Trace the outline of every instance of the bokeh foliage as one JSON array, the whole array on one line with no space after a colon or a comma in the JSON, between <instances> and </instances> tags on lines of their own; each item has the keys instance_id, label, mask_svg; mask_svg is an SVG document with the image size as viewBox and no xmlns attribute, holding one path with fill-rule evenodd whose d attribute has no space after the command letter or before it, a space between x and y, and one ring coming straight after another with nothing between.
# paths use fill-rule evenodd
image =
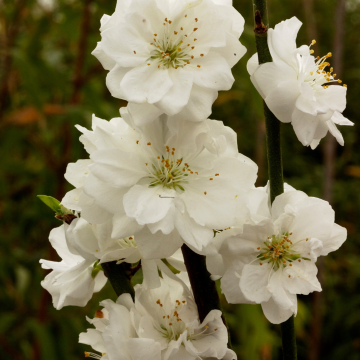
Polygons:
<instances>
[{"instance_id":1,"label":"bokeh foliage","mask_svg":"<svg viewBox=\"0 0 360 360\"><path fill-rule=\"evenodd\" d=\"M85 314L92 317L101 300L116 297L109 284L83 308L70 307L57 311L53 308L50 296L39 286L46 273L40 268L39 259L59 260L47 239L50 229L60 225L51 212L35 197L39 194L47 194L60 199L70 187L63 178L67 163L86 157L74 125L90 126L91 113L107 120L118 115L118 109L127 103L111 97L105 85L106 73L90 53L100 38L98 30L101 15L113 13L116 0L0 0L0 104L0 141L1 147L0 176L0 217L1 221L0 280L0 355L8 359L45 360L82 359L85 347L77 343L78 334L87 328ZM336 221L348 229L348 240L339 251L328 256L323 263L322 281L323 289L319 310L314 306L314 296L300 297L299 310L296 320L300 359L318 359L314 353L313 332L320 328L321 338L317 345L320 350L320 359L336 360L341 359L360 360L360 295L358 290L360 281L359 251L360 211L360 154L359 149L360 130L357 124L354 128L342 128L346 144L344 148L336 146L335 177L332 203L336 211ZM246 27L241 40L249 51L232 70L236 79L232 90L220 94L214 106L212 118L221 119L238 133L239 150L259 164L259 185L266 184L266 162L264 130L261 99L252 86L246 71L246 62L255 51L251 0L234 0L235 6L243 15L246 21ZM234 348L242 360L260 360L280 359L279 328L266 322L259 306L245 305L228 305L223 301L231 329ZM295 15L305 23L298 36L298 44L311 43L306 30L315 25L318 36L317 50L321 55L333 50L336 30L335 16L338 0L305 0L293 2L268 0L271 25ZM284 176L287 182L312 196L322 197L324 189L324 145L313 151L302 146L295 137L291 125L284 125L283 132ZM348 105L344 115L356 123L360 116L359 103L360 89L359 44L360 0L347 0L344 27L343 81L348 85ZM321 322L314 322L314 310L321 312ZM310 14L304 10L309 3L313 8ZM312 17L316 23L310 24Z\"/></svg>"}]
</instances>

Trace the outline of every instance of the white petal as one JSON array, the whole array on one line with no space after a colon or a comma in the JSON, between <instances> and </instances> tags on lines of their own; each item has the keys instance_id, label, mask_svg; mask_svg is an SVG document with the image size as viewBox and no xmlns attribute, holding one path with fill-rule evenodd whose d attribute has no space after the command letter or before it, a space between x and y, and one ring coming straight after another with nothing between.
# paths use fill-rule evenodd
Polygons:
<instances>
[{"instance_id":1,"label":"white petal","mask_svg":"<svg viewBox=\"0 0 360 360\"><path fill-rule=\"evenodd\" d=\"M158 269L156 262L154 260L150 260L142 259L141 262L143 274L143 285L144 289L151 289L159 287L161 285L159 276Z\"/></svg>"},{"instance_id":2,"label":"white petal","mask_svg":"<svg viewBox=\"0 0 360 360\"><path fill-rule=\"evenodd\" d=\"M270 91L268 95L265 99L265 101L269 108L278 119L282 122L287 123L292 121L292 114L295 108L295 102L296 104L299 97L299 91L297 81L286 81L279 83L277 87L274 90Z\"/></svg>"},{"instance_id":3,"label":"white petal","mask_svg":"<svg viewBox=\"0 0 360 360\"><path fill-rule=\"evenodd\" d=\"M210 115L212 111L212 105L218 96L218 92L214 90L203 87L193 84L192 90L191 92L189 101L186 107L178 114L173 117L173 119L178 120L187 119L191 121L201 121L207 119Z\"/></svg>"},{"instance_id":4,"label":"white petal","mask_svg":"<svg viewBox=\"0 0 360 360\"><path fill-rule=\"evenodd\" d=\"M336 124L341 125L352 126L355 124L349 120L342 115L342 114L337 111L335 111L331 118L332 121Z\"/></svg>"},{"instance_id":5,"label":"white petal","mask_svg":"<svg viewBox=\"0 0 360 360\"><path fill-rule=\"evenodd\" d=\"M125 238L131 236L142 229L143 226L138 224L138 222L133 218L128 217L125 212L121 212L114 215L113 220L113 230L111 236L112 238L117 239Z\"/></svg>"},{"instance_id":6,"label":"white petal","mask_svg":"<svg viewBox=\"0 0 360 360\"><path fill-rule=\"evenodd\" d=\"M229 303L236 304L255 304L247 298L246 298L240 287L240 275L242 271L245 264L238 260L233 262L233 263L227 270L221 280L221 289L226 298Z\"/></svg>"},{"instance_id":7,"label":"white petal","mask_svg":"<svg viewBox=\"0 0 360 360\"><path fill-rule=\"evenodd\" d=\"M271 55L272 55L273 61L283 61L295 68L297 64L296 63L296 58L294 55L294 51L296 48L296 40L297 34L302 24L296 17L291 17L293 18L283 21L276 25L274 29L269 29L268 34L268 43Z\"/></svg>"},{"instance_id":8,"label":"white petal","mask_svg":"<svg viewBox=\"0 0 360 360\"><path fill-rule=\"evenodd\" d=\"M173 84L171 88L164 96L161 100L155 103L155 106L168 115L174 115L180 112L187 104L189 100L190 96L191 89L193 84L193 78L192 73L184 70L184 69L179 68L177 69L169 69L169 74Z\"/></svg>"},{"instance_id":9,"label":"white petal","mask_svg":"<svg viewBox=\"0 0 360 360\"><path fill-rule=\"evenodd\" d=\"M265 98L282 82L293 82L297 81L297 75L293 68L283 63L278 63L271 62L260 65L251 77L252 82L259 92L262 97ZM291 85L291 89L289 88L290 91L296 91L292 87L296 89L298 88L298 85L294 83L294 85Z\"/></svg>"},{"instance_id":10,"label":"white petal","mask_svg":"<svg viewBox=\"0 0 360 360\"><path fill-rule=\"evenodd\" d=\"M102 337L101 332L95 329L87 329L87 333L80 333L79 338L79 343L90 345L94 350L103 353L107 352L106 351L104 341Z\"/></svg>"},{"instance_id":11,"label":"white petal","mask_svg":"<svg viewBox=\"0 0 360 360\"><path fill-rule=\"evenodd\" d=\"M242 271L240 281L240 288L247 299L254 302L259 303L265 302L269 300L271 296L271 294L267 288L269 276L272 266L268 263L264 263L260 266L257 262L256 264L251 264L245 265Z\"/></svg>"},{"instance_id":12,"label":"white petal","mask_svg":"<svg viewBox=\"0 0 360 360\"><path fill-rule=\"evenodd\" d=\"M317 117L304 113L297 109L295 109L292 115L292 124L297 137L304 146L308 146L313 141L314 137L319 121Z\"/></svg>"},{"instance_id":13,"label":"white petal","mask_svg":"<svg viewBox=\"0 0 360 360\"><path fill-rule=\"evenodd\" d=\"M149 65L145 64L132 69L126 73L121 82L121 89L126 95L126 100L139 103L147 102L152 104L161 100L171 88L173 84L167 69L158 69L156 64Z\"/></svg>"},{"instance_id":14,"label":"white petal","mask_svg":"<svg viewBox=\"0 0 360 360\"><path fill-rule=\"evenodd\" d=\"M164 218L173 206L173 201L172 197L176 194L174 190L163 188L157 186L151 187L140 185L135 185L124 195L124 199L123 201L125 210L127 215L136 219L139 224L155 223Z\"/></svg>"},{"instance_id":15,"label":"white petal","mask_svg":"<svg viewBox=\"0 0 360 360\"><path fill-rule=\"evenodd\" d=\"M141 338L143 339L128 339L127 342L130 355L132 360L142 360L146 359L151 360L159 360L161 357L161 348L159 343L151 339L147 339Z\"/></svg>"},{"instance_id":16,"label":"white petal","mask_svg":"<svg viewBox=\"0 0 360 360\"><path fill-rule=\"evenodd\" d=\"M341 133L337 128L333 121L331 119L326 122L326 123L328 127L331 134L335 137L337 141L340 145L344 146L344 141L343 137Z\"/></svg>"},{"instance_id":17,"label":"white petal","mask_svg":"<svg viewBox=\"0 0 360 360\"><path fill-rule=\"evenodd\" d=\"M268 320L269 321L274 324L278 324L282 323L290 318L294 313L291 309L283 309L272 299L274 298L270 298L267 302L264 302L261 304L264 314Z\"/></svg>"},{"instance_id":18,"label":"white petal","mask_svg":"<svg viewBox=\"0 0 360 360\"><path fill-rule=\"evenodd\" d=\"M106 81L106 85L108 88L110 92L113 97L121 99L125 99L126 98L126 94L122 88L121 89L120 85L124 77L131 69L132 68L126 68L119 66L121 65L117 65L107 74Z\"/></svg>"},{"instance_id":19,"label":"white petal","mask_svg":"<svg viewBox=\"0 0 360 360\"><path fill-rule=\"evenodd\" d=\"M258 55L256 52L255 54L251 56L247 63L247 70L250 76L252 76L257 69L258 69L259 65Z\"/></svg>"},{"instance_id":20,"label":"white petal","mask_svg":"<svg viewBox=\"0 0 360 360\"><path fill-rule=\"evenodd\" d=\"M194 81L194 83L200 86L215 90L229 90L234 82L234 79L229 66L225 59L215 52L210 53L206 56L199 59L193 60L194 64L191 68L192 73ZM188 65L187 70L191 67ZM201 67L196 66L200 65Z\"/></svg>"},{"instance_id":21,"label":"white petal","mask_svg":"<svg viewBox=\"0 0 360 360\"><path fill-rule=\"evenodd\" d=\"M116 64L116 62L110 57L105 53L102 47L102 43L100 42L98 42L96 48L90 53L98 59L105 70L111 70Z\"/></svg>"},{"instance_id":22,"label":"white petal","mask_svg":"<svg viewBox=\"0 0 360 360\"><path fill-rule=\"evenodd\" d=\"M95 163L90 166L91 173L104 182L109 184L115 187L128 186L134 185L139 179L148 175L145 163L141 157L136 154L123 151L119 149L111 149L109 150L101 150L92 154L91 157Z\"/></svg>"},{"instance_id":23,"label":"white petal","mask_svg":"<svg viewBox=\"0 0 360 360\"><path fill-rule=\"evenodd\" d=\"M147 125L147 124L152 122L153 121L162 114L162 111L154 105L147 103L139 104L130 102L127 107L128 110L133 120L135 125L140 126Z\"/></svg>"},{"instance_id":24,"label":"white petal","mask_svg":"<svg viewBox=\"0 0 360 360\"><path fill-rule=\"evenodd\" d=\"M324 256L328 255L330 252L338 250L340 247L345 241L347 237L347 229L335 223L334 224L331 233L330 237L326 239L323 240L323 246L322 250L321 255Z\"/></svg>"},{"instance_id":25,"label":"white petal","mask_svg":"<svg viewBox=\"0 0 360 360\"><path fill-rule=\"evenodd\" d=\"M153 234L145 227L135 235L138 248L140 252L145 259L159 259L166 258L170 256L177 250L182 246L183 242L177 231L173 231L173 232L167 235L164 234L160 231L154 234Z\"/></svg>"},{"instance_id":26,"label":"white petal","mask_svg":"<svg viewBox=\"0 0 360 360\"><path fill-rule=\"evenodd\" d=\"M284 288L288 290L291 294L300 294L307 295L311 292L316 291L321 291L321 286L316 276L318 271L316 265L311 261L301 260L301 262L295 261L292 267L287 266L284 270L284 276L283 280Z\"/></svg>"},{"instance_id":27,"label":"white petal","mask_svg":"<svg viewBox=\"0 0 360 360\"><path fill-rule=\"evenodd\" d=\"M182 238L189 246L198 251L200 251L210 243L213 238L213 232L212 228L207 228L198 224L189 216L187 212L178 214L180 215L176 217L176 222L175 226Z\"/></svg>"}]
</instances>

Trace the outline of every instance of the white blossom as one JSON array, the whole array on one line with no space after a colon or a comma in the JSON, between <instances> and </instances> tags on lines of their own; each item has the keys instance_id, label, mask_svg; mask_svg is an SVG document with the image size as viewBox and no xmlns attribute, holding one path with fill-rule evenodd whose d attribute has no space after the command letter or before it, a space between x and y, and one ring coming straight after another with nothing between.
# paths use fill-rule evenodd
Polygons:
<instances>
[{"instance_id":1,"label":"white blossom","mask_svg":"<svg viewBox=\"0 0 360 360\"><path fill-rule=\"evenodd\" d=\"M298 138L304 146L309 146L313 149L317 147L320 141L329 131L337 140L339 144L344 145L344 140L336 125L354 125L351 121L345 118L342 114L346 106L346 85L340 86L328 85L332 83L341 84L342 80L337 80L329 61L331 53L321 57L314 57L311 47L317 41L313 40L310 46L304 45L298 48L296 46L296 36L302 24L297 18L293 17L276 25L274 29L268 29L268 43L273 62L266 63L259 66L256 53L248 62L248 69L253 83L265 101L269 108L281 122L291 123Z\"/></svg>"},{"instance_id":2,"label":"white blossom","mask_svg":"<svg viewBox=\"0 0 360 360\"><path fill-rule=\"evenodd\" d=\"M270 208L258 210L264 215L262 220L255 224L245 224L242 229L231 229L217 235L217 254L214 253L208 257L207 262L209 271L218 278L222 276L221 287L229 303L256 303L261 304L265 315L271 323L281 323L297 312L297 294L306 295L314 291L321 291L321 286L317 278L316 259L338 249L346 239L346 229L334 223L334 212L329 204L325 201L308 196L302 191L290 190L277 197ZM265 215L269 210L269 218ZM262 205L268 207L267 202Z\"/></svg>"},{"instance_id":3,"label":"white blossom","mask_svg":"<svg viewBox=\"0 0 360 360\"><path fill-rule=\"evenodd\" d=\"M93 163L88 166L89 173L85 178L82 192L87 199L81 205L83 218L90 222L100 223L111 214L113 218L112 238L124 238L135 235L137 245L144 258L157 259L169 257L185 242L199 251L213 239L213 228L223 229L235 223L237 218L245 217L246 194L255 182L257 167L251 160L238 153L236 135L232 130L218 121L208 120L198 123L184 120L180 122L165 116L158 118L151 124L137 128L126 109L122 109L124 120L117 118L119 132L104 131L99 125L93 132L99 150L92 152L90 157Z\"/></svg>"},{"instance_id":4,"label":"white blossom","mask_svg":"<svg viewBox=\"0 0 360 360\"><path fill-rule=\"evenodd\" d=\"M143 105L143 112L134 114L136 123L140 125L164 113L174 115L180 113L194 120L202 120L210 116L212 104L216 98L218 90L229 90L234 82L231 69L247 50L238 40L244 28L244 19L233 7L231 1L207 0L162 0L118 0L115 12L112 16L104 15L101 21L101 39L93 53L109 72L106 80L107 86L113 96ZM149 113L153 113L153 117L148 117Z\"/></svg>"},{"instance_id":5,"label":"white blossom","mask_svg":"<svg viewBox=\"0 0 360 360\"><path fill-rule=\"evenodd\" d=\"M86 251L70 251L65 234L67 225L61 225L50 232L49 240L51 244L61 258L62 262L57 262L45 260L40 260L43 269L52 269L53 271L45 277L41 284L52 296L54 307L59 310L64 306L74 305L75 306L85 306L92 296L94 292L100 291L105 284L107 280L102 271L98 272L94 272L94 264L98 259L93 255Z\"/></svg>"},{"instance_id":6,"label":"white blossom","mask_svg":"<svg viewBox=\"0 0 360 360\"><path fill-rule=\"evenodd\" d=\"M90 345L102 354L86 353L87 356L100 359L119 360L125 358L129 360L195 360L199 359L210 360L220 359L229 360L236 360L236 354L227 348L228 335L219 310L212 310L200 324L196 305L190 291L181 281L164 276L161 282L161 287L151 290L144 289L140 284L135 287L135 302L133 302L129 294L122 294L115 303L107 299L100 304L106 308L97 314L98 318L89 321L95 325L96 329L90 329L85 333L80 334L80 342Z\"/></svg>"}]
</instances>

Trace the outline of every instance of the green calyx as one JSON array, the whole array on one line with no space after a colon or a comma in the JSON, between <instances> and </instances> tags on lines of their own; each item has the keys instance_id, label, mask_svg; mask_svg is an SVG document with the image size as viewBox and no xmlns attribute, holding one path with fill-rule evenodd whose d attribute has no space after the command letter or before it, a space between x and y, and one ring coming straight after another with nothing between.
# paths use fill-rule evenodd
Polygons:
<instances>
[{"instance_id":1,"label":"green calyx","mask_svg":"<svg viewBox=\"0 0 360 360\"><path fill-rule=\"evenodd\" d=\"M91 277L94 279L100 271L103 271L103 269L101 265L100 263L99 265L99 260L94 263L93 268L91 273Z\"/></svg>"}]
</instances>

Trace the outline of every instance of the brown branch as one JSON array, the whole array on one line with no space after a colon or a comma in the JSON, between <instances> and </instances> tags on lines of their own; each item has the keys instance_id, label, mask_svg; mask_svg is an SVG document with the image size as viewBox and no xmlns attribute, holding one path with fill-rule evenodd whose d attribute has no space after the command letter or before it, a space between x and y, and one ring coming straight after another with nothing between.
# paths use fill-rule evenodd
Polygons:
<instances>
[{"instance_id":1,"label":"brown branch","mask_svg":"<svg viewBox=\"0 0 360 360\"><path fill-rule=\"evenodd\" d=\"M1 81L0 82L0 121L4 114L10 103L9 79L11 74L12 64L13 62L12 51L15 45L20 29L20 25L23 19L26 10L25 6L27 0L18 0L16 5L14 5L15 11L14 17L9 22L8 26L4 32L4 42L3 46L5 54L3 60Z\"/></svg>"},{"instance_id":2,"label":"brown branch","mask_svg":"<svg viewBox=\"0 0 360 360\"><path fill-rule=\"evenodd\" d=\"M72 104L78 104L80 101L80 95L81 89L84 83L82 73L84 66L86 56L87 42L88 36L89 34L91 14L90 13L90 5L93 0L84 0L84 4L81 23L80 28L80 35L77 50L77 56L75 62L74 72L72 84L73 84L73 91L70 102Z\"/></svg>"}]
</instances>

